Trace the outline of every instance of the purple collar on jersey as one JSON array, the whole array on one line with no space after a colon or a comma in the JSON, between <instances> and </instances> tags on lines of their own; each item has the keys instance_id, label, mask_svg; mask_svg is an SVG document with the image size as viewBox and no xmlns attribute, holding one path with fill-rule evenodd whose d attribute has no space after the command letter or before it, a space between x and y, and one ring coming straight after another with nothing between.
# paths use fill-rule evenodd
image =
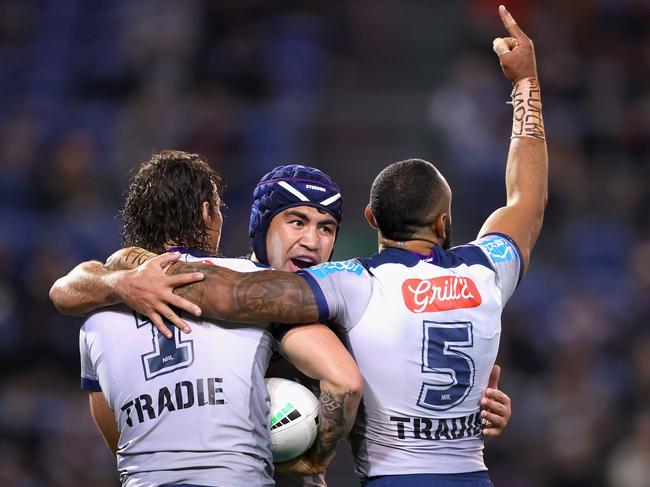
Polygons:
<instances>
[{"instance_id":1,"label":"purple collar on jersey","mask_svg":"<svg viewBox=\"0 0 650 487\"><path fill-rule=\"evenodd\" d=\"M399 263L407 267L413 267L422 261L436 265L443 268L453 268L464 264L468 265L479 264L491 269L493 269L488 259L478 246L472 245L464 245L455 247L449 250L445 250L440 246L437 245L432 248L431 254L427 256L419 254L403 249L392 247L386 248L369 258L359 259L362 265L367 269L390 263Z\"/></svg>"}]
</instances>

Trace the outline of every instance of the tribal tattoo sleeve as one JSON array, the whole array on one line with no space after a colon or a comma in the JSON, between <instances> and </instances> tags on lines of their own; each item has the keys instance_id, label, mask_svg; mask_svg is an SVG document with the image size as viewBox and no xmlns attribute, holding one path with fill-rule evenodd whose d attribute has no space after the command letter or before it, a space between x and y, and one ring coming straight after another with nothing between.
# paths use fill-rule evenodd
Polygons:
<instances>
[{"instance_id":1,"label":"tribal tattoo sleeve","mask_svg":"<svg viewBox=\"0 0 650 487\"><path fill-rule=\"evenodd\" d=\"M267 324L271 322L277 322L290 324L318 322L319 314L315 298L310 287L304 279L299 276L286 272L272 270L246 273L239 272L213 264L177 263L171 265L168 273L202 272L205 277L203 281L176 288L175 293L197 304L202 310L204 316L227 321Z\"/></svg>"}]
</instances>

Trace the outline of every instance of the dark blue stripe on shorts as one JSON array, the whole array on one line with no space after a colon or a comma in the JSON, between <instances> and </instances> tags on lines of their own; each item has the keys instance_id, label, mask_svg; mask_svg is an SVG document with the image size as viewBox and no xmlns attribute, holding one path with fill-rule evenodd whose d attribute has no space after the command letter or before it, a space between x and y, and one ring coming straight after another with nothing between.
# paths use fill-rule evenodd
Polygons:
<instances>
[{"instance_id":1,"label":"dark blue stripe on shorts","mask_svg":"<svg viewBox=\"0 0 650 487\"><path fill-rule=\"evenodd\" d=\"M452 474L412 474L381 476L369 478L361 481L362 487L494 487L490 479L487 471L481 471L477 472Z\"/></svg>"}]
</instances>

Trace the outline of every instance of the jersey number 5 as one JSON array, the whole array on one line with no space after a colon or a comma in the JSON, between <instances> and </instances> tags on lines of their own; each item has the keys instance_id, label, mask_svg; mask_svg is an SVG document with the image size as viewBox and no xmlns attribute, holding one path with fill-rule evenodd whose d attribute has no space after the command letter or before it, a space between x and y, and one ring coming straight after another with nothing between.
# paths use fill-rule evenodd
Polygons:
<instances>
[{"instance_id":1,"label":"jersey number 5","mask_svg":"<svg viewBox=\"0 0 650 487\"><path fill-rule=\"evenodd\" d=\"M461 403L468 394L474 382L475 370L475 365L471 357L459 349L469 348L473 346L472 322L438 323L424 320L423 325L422 370L422 374L434 374L438 376L435 383L423 382L418 400L418 405L425 408L438 411L447 410Z\"/></svg>"}]
</instances>

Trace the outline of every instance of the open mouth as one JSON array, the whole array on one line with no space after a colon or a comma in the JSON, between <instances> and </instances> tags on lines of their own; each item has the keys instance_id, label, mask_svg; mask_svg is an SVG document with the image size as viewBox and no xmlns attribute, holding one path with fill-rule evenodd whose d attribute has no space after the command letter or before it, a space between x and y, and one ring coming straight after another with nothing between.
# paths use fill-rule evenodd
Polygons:
<instances>
[{"instance_id":1,"label":"open mouth","mask_svg":"<svg viewBox=\"0 0 650 487\"><path fill-rule=\"evenodd\" d=\"M312 260L307 258L292 258L291 261L294 265L300 269L303 269L311 266L315 264L315 261Z\"/></svg>"}]
</instances>

